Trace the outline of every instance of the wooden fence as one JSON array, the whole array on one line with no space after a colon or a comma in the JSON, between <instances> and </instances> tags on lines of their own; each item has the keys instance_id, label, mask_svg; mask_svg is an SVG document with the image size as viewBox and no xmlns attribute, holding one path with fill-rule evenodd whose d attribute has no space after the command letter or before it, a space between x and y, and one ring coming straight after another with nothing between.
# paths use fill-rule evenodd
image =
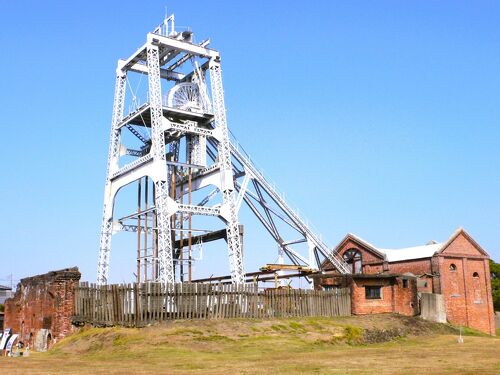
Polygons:
<instances>
[{"instance_id":1,"label":"wooden fence","mask_svg":"<svg viewBox=\"0 0 500 375\"><path fill-rule=\"evenodd\" d=\"M100 286L81 282L75 291L75 314L72 321L77 324L88 323L101 326L119 325L140 327L153 322L175 319L214 319L237 318L262 318L316 316L345 316L351 314L350 292L348 288L323 291L292 289L269 289L261 291L254 285L204 284L175 284L169 285L154 283L108 285Z\"/></svg>"}]
</instances>

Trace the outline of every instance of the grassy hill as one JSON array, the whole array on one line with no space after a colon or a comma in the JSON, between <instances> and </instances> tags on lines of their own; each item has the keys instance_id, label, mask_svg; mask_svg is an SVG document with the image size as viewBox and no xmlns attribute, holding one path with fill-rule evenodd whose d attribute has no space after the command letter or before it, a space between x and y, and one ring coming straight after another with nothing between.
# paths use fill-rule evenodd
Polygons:
<instances>
[{"instance_id":1,"label":"grassy hill","mask_svg":"<svg viewBox=\"0 0 500 375\"><path fill-rule=\"evenodd\" d=\"M182 321L176 321L141 329L113 328L96 328L83 330L61 341L49 353L35 353L28 358L0 358L0 368L19 373L109 374L140 373L258 374L262 373L377 374L419 374L423 373L458 374L500 374L500 340L468 330L463 344L457 343L457 330L453 327L395 315L372 315L361 317L281 319L264 320Z\"/></svg>"}]
</instances>

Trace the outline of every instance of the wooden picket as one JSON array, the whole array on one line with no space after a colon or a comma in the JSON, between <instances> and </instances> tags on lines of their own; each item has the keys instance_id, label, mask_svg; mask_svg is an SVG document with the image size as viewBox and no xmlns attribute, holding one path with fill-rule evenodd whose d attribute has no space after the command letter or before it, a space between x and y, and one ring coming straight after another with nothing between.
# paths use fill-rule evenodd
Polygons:
<instances>
[{"instance_id":1,"label":"wooden picket","mask_svg":"<svg viewBox=\"0 0 500 375\"><path fill-rule=\"evenodd\" d=\"M336 316L346 316L351 314L350 292L348 288L320 291L296 289L269 289L262 291L258 289L257 285L203 284L188 283L168 285L157 283L106 285L98 285L81 282L75 291L75 313L73 319L75 323L90 323L97 326L108 326L117 325L139 327L160 321L176 319L194 319L263 318L315 316L331 317Z\"/></svg>"}]
</instances>

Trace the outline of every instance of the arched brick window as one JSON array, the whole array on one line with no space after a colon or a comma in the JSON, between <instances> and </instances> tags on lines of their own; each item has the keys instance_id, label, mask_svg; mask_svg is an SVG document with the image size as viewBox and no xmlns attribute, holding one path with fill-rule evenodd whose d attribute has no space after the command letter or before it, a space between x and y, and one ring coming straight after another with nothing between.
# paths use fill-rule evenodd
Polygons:
<instances>
[{"instance_id":1,"label":"arched brick window","mask_svg":"<svg viewBox=\"0 0 500 375\"><path fill-rule=\"evenodd\" d=\"M354 274L358 274L362 273L362 258L361 253L359 250L355 249L349 249L343 254L343 258L345 262L349 265L352 273Z\"/></svg>"},{"instance_id":2,"label":"arched brick window","mask_svg":"<svg viewBox=\"0 0 500 375\"><path fill-rule=\"evenodd\" d=\"M460 281L458 277L457 268L455 264L452 262L449 266L450 275L449 280L451 293L451 297L459 297L461 293L460 294L460 290L459 283Z\"/></svg>"},{"instance_id":3,"label":"arched brick window","mask_svg":"<svg viewBox=\"0 0 500 375\"><path fill-rule=\"evenodd\" d=\"M472 276L473 278L473 285L474 299L474 303L479 304L483 303L482 302L481 283L480 281L478 272L474 272Z\"/></svg>"}]
</instances>

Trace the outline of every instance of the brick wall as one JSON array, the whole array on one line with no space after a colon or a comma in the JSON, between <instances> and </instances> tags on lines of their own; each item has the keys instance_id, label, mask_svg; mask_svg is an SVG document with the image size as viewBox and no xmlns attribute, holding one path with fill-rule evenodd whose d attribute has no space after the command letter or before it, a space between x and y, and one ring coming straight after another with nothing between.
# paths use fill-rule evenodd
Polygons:
<instances>
[{"instance_id":1,"label":"brick wall","mask_svg":"<svg viewBox=\"0 0 500 375\"><path fill-rule=\"evenodd\" d=\"M50 332L52 340L63 338L72 331L71 319L74 311L74 290L80 279L81 275L77 267L74 267L23 279L19 283L13 298L7 300L5 304L5 327L12 328L14 332L20 334L21 340L33 347L33 340L39 330L46 329Z\"/></svg>"},{"instance_id":2,"label":"brick wall","mask_svg":"<svg viewBox=\"0 0 500 375\"><path fill-rule=\"evenodd\" d=\"M417 287L415 278L405 278L405 279L397 277L375 277L370 279L360 278L354 278L351 287L351 298L352 314L357 315L388 313L395 313L403 315L413 316L419 313L418 306ZM381 286L381 298L377 299L372 299L366 298L366 286Z\"/></svg>"},{"instance_id":3,"label":"brick wall","mask_svg":"<svg viewBox=\"0 0 500 375\"><path fill-rule=\"evenodd\" d=\"M407 280L406 288L403 284L403 278L397 278L396 281L397 284L393 286L394 290L395 299L394 304L394 312L402 315L413 316L419 314L418 296L417 287L417 279L413 278Z\"/></svg>"},{"instance_id":4,"label":"brick wall","mask_svg":"<svg viewBox=\"0 0 500 375\"><path fill-rule=\"evenodd\" d=\"M466 233L462 232L457 235L441 252L438 256L439 271L441 280L441 292L444 296L449 321L454 324L464 325L490 334L495 335L494 315L491 291L491 284L489 266L489 257Z\"/></svg>"},{"instance_id":5,"label":"brick wall","mask_svg":"<svg viewBox=\"0 0 500 375\"><path fill-rule=\"evenodd\" d=\"M485 259L478 259L463 257L450 257L442 256L441 273L442 290L445 300L447 316L448 320L454 324L466 326L494 335L495 331L493 309L492 303L490 278L488 261Z\"/></svg>"},{"instance_id":6,"label":"brick wall","mask_svg":"<svg viewBox=\"0 0 500 375\"><path fill-rule=\"evenodd\" d=\"M389 266L389 272L394 273L413 273L414 275L431 274L432 270L431 269L431 258L421 259L411 260L396 262L389 263L388 268Z\"/></svg>"},{"instance_id":7,"label":"brick wall","mask_svg":"<svg viewBox=\"0 0 500 375\"><path fill-rule=\"evenodd\" d=\"M441 278L440 273L442 258L443 257L433 256L431 259L431 266L433 278L432 285L432 293L441 294L441 286L442 282Z\"/></svg>"},{"instance_id":8,"label":"brick wall","mask_svg":"<svg viewBox=\"0 0 500 375\"><path fill-rule=\"evenodd\" d=\"M483 256L487 255L480 250L472 243L470 238L464 234L460 233L450 242L442 252L448 255L456 255L469 257L470 256Z\"/></svg>"},{"instance_id":9,"label":"brick wall","mask_svg":"<svg viewBox=\"0 0 500 375\"><path fill-rule=\"evenodd\" d=\"M371 280L358 280L360 279L354 281L351 287L351 300L352 314L357 315L388 313L393 313L393 302L394 298L392 285L390 285L389 279ZM365 299L365 286L381 286L381 299Z\"/></svg>"}]
</instances>

